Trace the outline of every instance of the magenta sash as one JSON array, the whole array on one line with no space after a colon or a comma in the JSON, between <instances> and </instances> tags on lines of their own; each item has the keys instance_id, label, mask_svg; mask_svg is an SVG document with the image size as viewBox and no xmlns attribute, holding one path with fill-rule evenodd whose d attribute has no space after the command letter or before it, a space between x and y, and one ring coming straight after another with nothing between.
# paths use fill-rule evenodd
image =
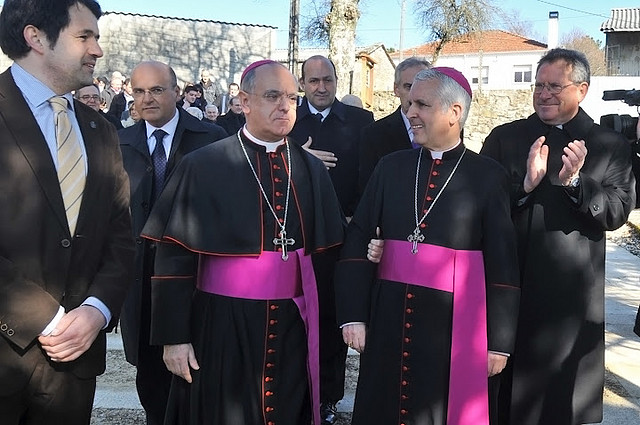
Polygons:
<instances>
[{"instance_id":1,"label":"magenta sash","mask_svg":"<svg viewBox=\"0 0 640 425\"><path fill-rule=\"evenodd\" d=\"M488 366L486 294L483 257L481 251L464 251L426 244L419 244L417 254L411 254L412 243L405 241L385 240L383 255L378 268L378 277L382 279L436 289L453 293L452 345L451 350L447 421L447 425L488 425Z\"/></svg>"},{"instance_id":2,"label":"magenta sash","mask_svg":"<svg viewBox=\"0 0 640 425\"><path fill-rule=\"evenodd\" d=\"M304 249L289 252L289 261L282 261L282 253L264 251L257 257L246 256L230 257L207 255L200 255L197 286L200 291L231 297L259 300L293 299L298 308L306 328L308 350L307 365L312 404L314 424L320 425L319 362L319 317L317 287L310 255L304 255Z\"/></svg>"}]
</instances>

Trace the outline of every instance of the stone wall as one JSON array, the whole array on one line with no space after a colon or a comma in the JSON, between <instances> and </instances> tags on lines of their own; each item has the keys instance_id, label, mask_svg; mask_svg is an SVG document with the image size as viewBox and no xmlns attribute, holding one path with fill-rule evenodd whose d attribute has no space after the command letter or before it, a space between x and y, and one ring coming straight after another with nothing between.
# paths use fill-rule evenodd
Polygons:
<instances>
[{"instance_id":1,"label":"stone wall","mask_svg":"<svg viewBox=\"0 0 640 425\"><path fill-rule=\"evenodd\" d=\"M532 94L531 90L493 90L474 93L471 109L465 127L465 144L472 150L478 152L482 146L483 141L493 128L499 125L523 118L526 118L534 112L532 104Z\"/></svg>"},{"instance_id":2,"label":"stone wall","mask_svg":"<svg viewBox=\"0 0 640 425\"><path fill-rule=\"evenodd\" d=\"M483 141L493 128L499 125L529 116L533 113L532 98L532 90L492 90L475 93L465 127L465 144L472 150L478 152L482 146ZM376 120L381 118L393 112L399 105L399 99L391 92L375 92L372 111Z\"/></svg>"},{"instance_id":3,"label":"stone wall","mask_svg":"<svg viewBox=\"0 0 640 425\"><path fill-rule=\"evenodd\" d=\"M140 61L152 59L161 61L172 65L181 83L199 81L200 69L209 69L214 80L225 90L230 82L239 82L240 76L245 67L253 61L270 57L275 46L275 27L229 23L212 21L194 20L120 13L105 13L99 21L101 36L100 43L104 51L104 57L97 62L95 76L107 75L116 70L128 76L133 68Z\"/></svg>"}]
</instances>

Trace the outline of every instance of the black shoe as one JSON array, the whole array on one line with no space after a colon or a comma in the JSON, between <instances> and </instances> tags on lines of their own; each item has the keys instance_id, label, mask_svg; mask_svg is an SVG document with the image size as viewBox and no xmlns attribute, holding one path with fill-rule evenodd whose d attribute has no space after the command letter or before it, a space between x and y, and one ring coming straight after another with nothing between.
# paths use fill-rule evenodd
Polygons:
<instances>
[{"instance_id":1,"label":"black shoe","mask_svg":"<svg viewBox=\"0 0 640 425\"><path fill-rule=\"evenodd\" d=\"M320 403L320 411L321 425L336 425L338 417L336 405L335 403Z\"/></svg>"}]
</instances>

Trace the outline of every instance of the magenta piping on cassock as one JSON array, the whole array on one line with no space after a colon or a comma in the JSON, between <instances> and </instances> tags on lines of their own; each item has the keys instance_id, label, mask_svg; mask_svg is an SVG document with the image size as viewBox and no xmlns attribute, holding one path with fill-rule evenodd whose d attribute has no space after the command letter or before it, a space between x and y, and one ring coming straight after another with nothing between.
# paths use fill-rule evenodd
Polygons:
<instances>
[{"instance_id":1,"label":"magenta piping on cassock","mask_svg":"<svg viewBox=\"0 0 640 425\"><path fill-rule=\"evenodd\" d=\"M197 286L200 291L231 297L260 300L292 299L297 306L304 323L307 335L308 356L307 360L314 424L320 425L319 350L319 315L317 287L310 255L304 255L304 248L289 253L289 261L283 261L281 252L264 251L257 257L241 256L235 257L200 255Z\"/></svg>"},{"instance_id":2,"label":"magenta piping on cassock","mask_svg":"<svg viewBox=\"0 0 640 425\"><path fill-rule=\"evenodd\" d=\"M412 243L404 241L385 240L384 252L378 268L378 277L381 279L436 289L453 293L453 308L452 339L447 421L447 425L488 425L488 366L486 294L483 257L480 251L455 250L450 248L426 244L418 244L418 251L415 255L411 253Z\"/></svg>"}]
</instances>

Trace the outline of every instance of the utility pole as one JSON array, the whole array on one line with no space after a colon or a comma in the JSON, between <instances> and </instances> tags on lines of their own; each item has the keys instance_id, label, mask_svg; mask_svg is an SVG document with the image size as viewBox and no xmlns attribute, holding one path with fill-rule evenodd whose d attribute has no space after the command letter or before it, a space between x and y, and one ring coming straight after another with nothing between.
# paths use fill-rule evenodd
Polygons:
<instances>
[{"instance_id":1,"label":"utility pole","mask_svg":"<svg viewBox=\"0 0 640 425\"><path fill-rule=\"evenodd\" d=\"M403 58L403 50L404 28L404 20L405 12L406 0L402 0L401 5L400 29L399 50L400 53L399 58L400 62L402 62Z\"/></svg>"},{"instance_id":2,"label":"utility pole","mask_svg":"<svg viewBox=\"0 0 640 425\"><path fill-rule=\"evenodd\" d=\"M299 54L299 0L291 0L289 28L288 58L288 62L289 70L295 75L299 74L298 73L297 67Z\"/></svg>"}]
</instances>

